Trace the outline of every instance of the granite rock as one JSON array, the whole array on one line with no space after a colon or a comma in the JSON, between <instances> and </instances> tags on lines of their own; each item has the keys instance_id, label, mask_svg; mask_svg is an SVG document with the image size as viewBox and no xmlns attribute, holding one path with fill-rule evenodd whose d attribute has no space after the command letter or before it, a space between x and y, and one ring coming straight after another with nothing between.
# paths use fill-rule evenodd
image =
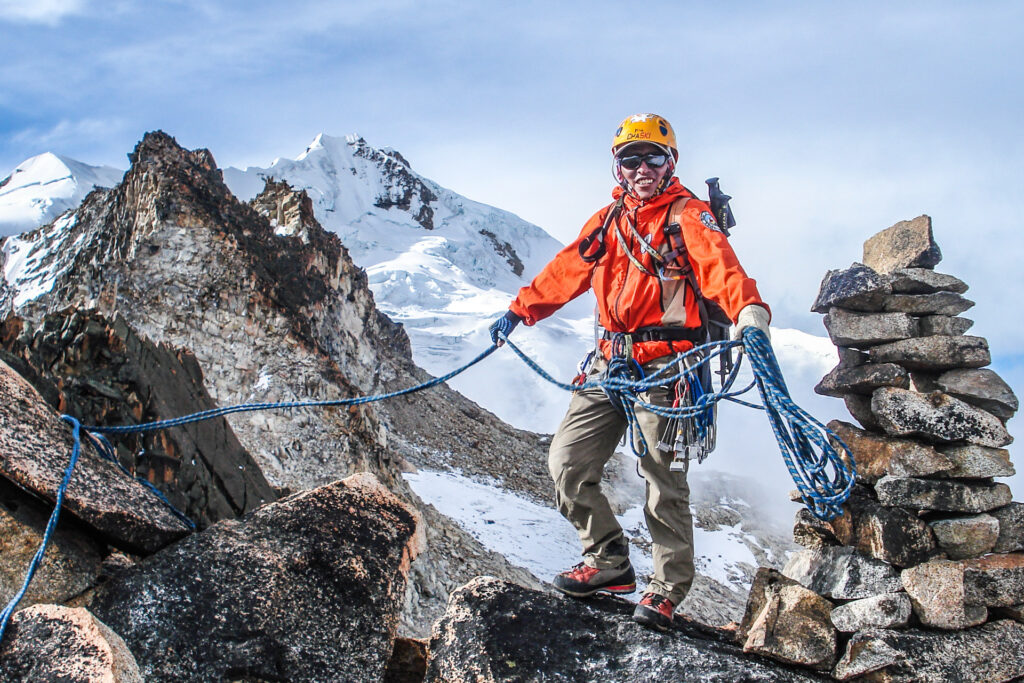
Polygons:
<instances>
[{"instance_id":1,"label":"granite rock","mask_svg":"<svg viewBox=\"0 0 1024 683\"><path fill-rule=\"evenodd\" d=\"M881 426L871 410L871 399L869 396L857 394L847 394L843 396L844 404L851 416L865 429L869 430L882 431Z\"/></svg>"},{"instance_id":2,"label":"granite rock","mask_svg":"<svg viewBox=\"0 0 1024 683\"><path fill-rule=\"evenodd\" d=\"M916 318L906 313L891 312L867 313L859 313L833 307L823 319L830 338L835 345L845 347L865 348L907 339L919 335L919 324Z\"/></svg>"},{"instance_id":3,"label":"granite rock","mask_svg":"<svg viewBox=\"0 0 1024 683\"><path fill-rule=\"evenodd\" d=\"M959 336L964 334L973 326L974 321L966 318L941 315L927 315L919 318L919 332L922 337L943 335L948 336Z\"/></svg>"},{"instance_id":4,"label":"granite rock","mask_svg":"<svg viewBox=\"0 0 1024 683\"><path fill-rule=\"evenodd\" d=\"M224 520L150 557L138 567L101 585L89 608L127 641L147 681L212 680L319 680L380 681L388 664L405 596L408 568L421 547L416 514L369 474L361 474L267 504L238 521Z\"/></svg>"},{"instance_id":5,"label":"granite rock","mask_svg":"<svg viewBox=\"0 0 1024 683\"><path fill-rule=\"evenodd\" d=\"M954 463L953 469L941 473L936 476L953 478L974 479L981 479L995 477L1006 477L1015 475L1015 469L1009 458L1009 453L1006 449L981 446L980 445L940 446L939 451Z\"/></svg>"},{"instance_id":6,"label":"granite rock","mask_svg":"<svg viewBox=\"0 0 1024 683\"><path fill-rule=\"evenodd\" d=\"M1008 554L993 554L978 558L963 560L964 599L966 604L990 607L1007 607L1024 603L1024 553L1010 553Z\"/></svg>"},{"instance_id":7,"label":"granite rock","mask_svg":"<svg viewBox=\"0 0 1024 683\"><path fill-rule=\"evenodd\" d=\"M987 341L982 337L937 335L898 340L871 347L870 354L872 362L884 363L889 362L899 364L910 370L938 371L962 368L978 368L990 364L991 358Z\"/></svg>"},{"instance_id":8,"label":"granite rock","mask_svg":"<svg viewBox=\"0 0 1024 683\"><path fill-rule=\"evenodd\" d=\"M37 605L15 612L0 648L0 683L31 681L41 683L141 683L144 679L132 654L121 637L83 608L72 608L55 605Z\"/></svg>"},{"instance_id":9,"label":"granite rock","mask_svg":"<svg viewBox=\"0 0 1024 683\"><path fill-rule=\"evenodd\" d=\"M959 630L983 623L987 617L986 607L966 604L964 562L944 560L933 560L901 571L902 586L911 599L914 613L924 626L948 630Z\"/></svg>"},{"instance_id":10,"label":"granite rock","mask_svg":"<svg viewBox=\"0 0 1024 683\"><path fill-rule=\"evenodd\" d=\"M899 222L869 238L864 244L862 261L865 265L879 273L892 273L898 270L908 268L918 268L931 269L941 261L941 252L933 237L930 217L925 214L914 219Z\"/></svg>"},{"instance_id":11,"label":"granite rock","mask_svg":"<svg viewBox=\"0 0 1024 683\"><path fill-rule=\"evenodd\" d=\"M953 292L961 294L968 290L968 285L960 279L948 274L944 274L925 268L903 268L892 271L889 281L893 292L904 294L924 294L936 292Z\"/></svg>"},{"instance_id":12,"label":"granite rock","mask_svg":"<svg viewBox=\"0 0 1024 683\"><path fill-rule=\"evenodd\" d=\"M837 367L828 373L814 389L817 394L837 397L841 397L850 393L870 395L876 388L887 386L905 388L910 387L910 378L908 373L902 366L887 363L883 364L871 363L850 368Z\"/></svg>"},{"instance_id":13,"label":"granite rock","mask_svg":"<svg viewBox=\"0 0 1024 683\"><path fill-rule=\"evenodd\" d=\"M794 580L816 593L830 599L843 600L859 599L901 590L900 576L891 565L855 552L851 547L826 547L819 550L803 549L793 553L782 571L783 575Z\"/></svg>"},{"instance_id":14,"label":"granite rock","mask_svg":"<svg viewBox=\"0 0 1024 683\"><path fill-rule=\"evenodd\" d=\"M999 521L994 517L986 513L972 516L933 520L928 523L934 534L937 543L949 559L954 560L978 557L992 550L999 535Z\"/></svg>"},{"instance_id":15,"label":"granite rock","mask_svg":"<svg viewBox=\"0 0 1024 683\"><path fill-rule=\"evenodd\" d=\"M899 592L880 595L853 601L834 607L831 613L832 624L840 631L850 633L873 628L899 628L908 625L912 609L911 601L907 593Z\"/></svg>"},{"instance_id":16,"label":"granite rock","mask_svg":"<svg viewBox=\"0 0 1024 683\"><path fill-rule=\"evenodd\" d=\"M859 263L854 263L848 269L828 271L820 286L819 292L812 307L812 312L825 313L832 307L839 307L852 310L877 311L881 309L883 297L890 294L892 290L887 280L869 268Z\"/></svg>"},{"instance_id":17,"label":"granite rock","mask_svg":"<svg viewBox=\"0 0 1024 683\"><path fill-rule=\"evenodd\" d=\"M882 477L888 475L904 477L926 477L949 471L956 465L952 459L929 446L912 440L895 438L862 430L849 423L833 419L826 426L849 447L855 461L858 481L873 483Z\"/></svg>"},{"instance_id":18,"label":"granite rock","mask_svg":"<svg viewBox=\"0 0 1024 683\"><path fill-rule=\"evenodd\" d=\"M872 411L885 432L893 436L919 436L930 440L947 442L962 441L987 447L1000 447L1011 443L1012 439L1001 421L991 414L948 395L940 393L925 395L899 388L884 387L876 390L872 395L871 406Z\"/></svg>"},{"instance_id":19,"label":"granite rock","mask_svg":"<svg viewBox=\"0 0 1024 683\"><path fill-rule=\"evenodd\" d=\"M1012 502L1007 505L993 510L989 513L999 521L999 535L992 552L1006 553L1024 550L1024 503Z\"/></svg>"},{"instance_id":20,"label":"granite rock","mask_svg":"<svg viewBox=\"0 0 1024 683\"><path fill-rule=\"evenodd\" d=\"M930 316L935 315L956 316L972 308L976 303L959 294L951 292L938 292L929 294L893 294L883 298L880 310L888 312L904 312L919 316Z\"/></svg>"},{"instance_id":21,"label":"granite rock","mask_svg":"<svg viewBox=\"0 0 1024 683\"><path fill-rule=\"evenodd\" d=\"M1019 401L1010 387L997 373L986 367L976 369L959 369L947 371L939 376L936 381L940 389L944 392L993 414L1004 421L1012 417L1019 408Z\"/></svg>"},{"instance_id":22,"label":"granite rock","mask_svg":"<svg viewBox=\"0 0 1024 683\"><path fill-rule=\"evenodd\" d=\"M963 631L943 632L913 629L903 630L873 629L855 633L832 673L837 680L871 681L877 683L982 683L1017 680L1024 674L1024 625L1007 620L999 620Z\"/></svg>"},{"instance_id":23,"label":"granite rock","mask_svg":"<svg viewBox=\"0 0 1024 683\"><path fill-rule=\"evenodd\" d=\"M1012 497L1009 487L1001 483L994 484L959 481L887 476L876 482L875 490L880 503L887 506L897 506L915 510L931 510L951 512L976 513L986 512L1010 504Z\"/></svg>"},{"instance_id":24,"label":"granite rock","mask_svg":"<svg viewBox=\"0 0 1024 683\"><path fill-rule=\"evenodd\" d=\"M784 585L766 595L764 608L756 615L747 630L747 636L743 646L744 652L759 654L782 662L819 670L830 669L836 657L837 645L836 631L830 619L833 603L800 585Z\"/></svg>"}]
</instances>

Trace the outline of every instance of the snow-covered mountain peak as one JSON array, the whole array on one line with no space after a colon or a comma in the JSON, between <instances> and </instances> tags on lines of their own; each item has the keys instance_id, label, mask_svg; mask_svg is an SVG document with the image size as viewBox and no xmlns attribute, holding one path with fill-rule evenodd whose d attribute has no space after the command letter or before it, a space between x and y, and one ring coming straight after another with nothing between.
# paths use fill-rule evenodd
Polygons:
<instances>
[{"instance_id":1,"label":"snow-covered mountain peak","mask_svg":"<svg viewBox=\"0 0 1024 683\"><path fill-rule=\"evenodd\" d=\"M93 166L50 152L45 152L24 161L0 182L0 236L16 234L49 222L62 213L77 206L85 196L96 187L108 188L117 184L123 175L124 171L107 166Z\"/></svg>"}]
</instances>

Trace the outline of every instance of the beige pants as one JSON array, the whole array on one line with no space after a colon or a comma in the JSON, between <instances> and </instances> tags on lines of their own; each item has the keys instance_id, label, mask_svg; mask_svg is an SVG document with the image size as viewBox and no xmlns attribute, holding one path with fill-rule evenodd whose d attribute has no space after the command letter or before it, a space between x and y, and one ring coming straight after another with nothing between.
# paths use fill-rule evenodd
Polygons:
<instances>
[{"instance_id":1,"label":"beige pants","mask_svg":"<svg viewBox=\"0 0 1024 683\"><path fill-rule=\"evenodd\" d=\"M566 415L552 441L549 452L549 469L555 484L557 508L576 528L583 546L584 561L590 566L601 569L616 567L628 558L628 544L601 488L602 471L625 432L626 420L613 407L603 390L596 388L575 392ZM639 460L640 469L646 481L645 519L653 541L654 577L647 590L664 596L678 605L689 590L694 576L692 519L689 506L689 492L685 473L668 470L673 455L657 449L668 420L638 408L637 416L649 447L649 454ZM672 390L668 387L657 387L639 396L643 401L658 405L671 406ZM643 367L646 374L651 374L672 360L671 356L654 360ZM605 360L598 356L587 378L592 379L606 368Z\"/></svg>"}]
</instances>

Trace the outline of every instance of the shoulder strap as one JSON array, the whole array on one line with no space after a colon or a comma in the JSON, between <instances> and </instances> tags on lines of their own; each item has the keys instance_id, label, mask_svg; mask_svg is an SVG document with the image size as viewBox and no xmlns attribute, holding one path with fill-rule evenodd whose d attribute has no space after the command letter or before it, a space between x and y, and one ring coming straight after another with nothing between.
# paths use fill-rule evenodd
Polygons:
<instances>
[{"instance_id":1,"label":"shoulder strap","mask_svg":"<svg viewBox=\"0 0 1024 683\"><path fill-rule=\"evenodd\" d=\"M607 251L604 241L605 235L609 225L621 208L624 202L625 196L624 192L616 202L609 205L606 215L600 227L596 228L585 238L580 243L578 250L580 256L583 261L587 263L593 263L599 260ZM590 249L596 241L597 247L592 250Z\"/></svg>"}]
</instances>

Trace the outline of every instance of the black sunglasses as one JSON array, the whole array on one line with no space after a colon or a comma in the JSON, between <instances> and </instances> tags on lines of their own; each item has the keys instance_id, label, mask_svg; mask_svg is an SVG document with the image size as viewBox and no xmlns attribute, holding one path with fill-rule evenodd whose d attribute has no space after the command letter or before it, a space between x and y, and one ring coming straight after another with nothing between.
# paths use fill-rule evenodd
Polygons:
<instances>
[{"instance_id":1,"label":"black sunglasses","mask_svg":"<svg viewBox=\"0 0 1024 683\"><path fill-rule=\"evenodd\" d=\"M646 163L649 168L659 168L667 163L668 159L668 155L661 153L650 153L642 155L637 155L618 157L617 162L619 165L629 170L638 170L642 163Z\"/></svg>"}]
</instances>

